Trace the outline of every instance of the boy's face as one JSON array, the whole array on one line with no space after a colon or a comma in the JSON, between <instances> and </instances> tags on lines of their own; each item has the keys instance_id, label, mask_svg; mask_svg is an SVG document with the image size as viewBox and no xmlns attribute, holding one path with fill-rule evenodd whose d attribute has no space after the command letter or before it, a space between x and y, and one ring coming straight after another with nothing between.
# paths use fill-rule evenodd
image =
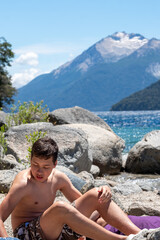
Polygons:
<instances>
[{"instance_id":1,"label":"boy's face","mask_svg":"<svg viewBox=\"0 0 160 240\"><path fill-rule=\"evenodd\" d=\"M31 171L33 176L35 180L39 182L43 182L47 180L53 169L56 165L55 163L55 166L52 160L52 157L48 159L41 158L34 156L33 156L31 160Z\"/></svg>"}]
</instances>

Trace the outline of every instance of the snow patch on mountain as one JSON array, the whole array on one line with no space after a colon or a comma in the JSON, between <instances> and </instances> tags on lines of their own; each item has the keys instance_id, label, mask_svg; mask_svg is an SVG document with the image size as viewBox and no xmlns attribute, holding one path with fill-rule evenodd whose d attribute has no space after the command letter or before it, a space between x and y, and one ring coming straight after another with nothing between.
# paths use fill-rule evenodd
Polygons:
<instances>
[{"instance_id":1,"label":"snow patch on mountain","mask_svg":"<svg viewBox=\"0 0 160 240\"><path fill-rule=\"evenodd\" d=\"M124 32L118 32L108 37L103 39L99 42L96 44L96 48L98 52L99 52L106 62L111 61L117 61L123 57L127 56L134 52L136 50L141 47L148 42L148 40L142 36L138 34L128 34Z\"/></svg>"},{"instance_id":2,"label":"snow patch on mountain","mask_svg":"<svg viewBox=\"0 0 160 240\"><path fill-rule=\"evenodd\" d=\"M150 66L146 69L146 73L147 72L153 75L154 77L159 78L160 76L160 64L158 61L157 63L153 63L149 65Z\"/></svg>"}]
</instances>

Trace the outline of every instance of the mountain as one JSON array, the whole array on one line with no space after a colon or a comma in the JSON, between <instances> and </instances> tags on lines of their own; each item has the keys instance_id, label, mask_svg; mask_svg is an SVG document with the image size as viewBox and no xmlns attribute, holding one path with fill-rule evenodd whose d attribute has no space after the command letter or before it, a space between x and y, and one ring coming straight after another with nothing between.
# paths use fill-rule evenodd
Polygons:
<instances>
[{"instance_id":1,"label":"mountain","mask_svg":"<svg viewBox=\"0 0 160 240\"><path fill-rule=\"evenodd\" d=\"M47 74L40 75L18 90L18 94L15 100L26 101L39 101L43 99L51 111L57 108L63 108L75 106L79 106L93 111L100 110L109 110L113 104L135 92L143 89L156 81L160 74L159 68L160 64L160 40L154 39L149 40L138 34L128 34L124 32L118 32L99 41L73 60L67 63Z\"/></svg>"},{"instance_id":2,"label":"mountain","mask_svg":"<svg viewBox=\"0 0 160 240\"><path fill-rule=\"evenodd\" d=\"M156 83L152 84L148 87L143 90L137 92L128 97L123 99L118 103L112 106L111 110L114 111L128 111L133 110L131 111L138 110L160 110L160 81L159 79Z\"/></svg>"}]
</instances>

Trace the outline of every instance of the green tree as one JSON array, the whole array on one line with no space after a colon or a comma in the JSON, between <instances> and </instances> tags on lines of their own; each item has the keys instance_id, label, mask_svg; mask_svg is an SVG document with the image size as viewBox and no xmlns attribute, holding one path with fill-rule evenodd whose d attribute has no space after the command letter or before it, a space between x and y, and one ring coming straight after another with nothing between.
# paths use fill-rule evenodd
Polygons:
<instances>
[{"instance_id":1,"label":"green tree","mask_svg":"<svg viewBox=\"0 0 160 240\"><path fill-rule=\"evenodd\" d=\"M16 89L12 86L11 77L8 72L6 68L10 66L11 66L11 62L14 56L14 52L13 54L11 47L11 44L6 41L2 36L0 39L0 108L3 107L4 107L5 103L8 104L12 103L14 102L12 96L16 93Z\"/></svg>"}]
</instances>

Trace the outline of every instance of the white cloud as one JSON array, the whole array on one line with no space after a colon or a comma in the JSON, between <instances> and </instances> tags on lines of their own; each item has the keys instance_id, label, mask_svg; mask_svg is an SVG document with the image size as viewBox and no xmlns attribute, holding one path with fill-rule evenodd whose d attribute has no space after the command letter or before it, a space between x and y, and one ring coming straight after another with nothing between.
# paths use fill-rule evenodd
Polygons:
<instances>
[{"instance_id":1,"label":"white cloud","mask_svg":"<svg viewBox=\"0 0 160 240\"><path fill-rule=\"evenodd\" d=\"M32 68L25 70L22 72L17 73L13 74L12 78L12 82L14 87L18 88L24 85L25 85L32 80L37 76L39 75L39 70L35 68Z\"/></svg>"},{"instance_id":2,"label":"white cloud","mask_svg":"<svg viewBox=\"0 0 160 240\"><path fill-rule=\"evenodd\" d=\"M27 52L25 53L20 55L15 61L15 63L21 64L24 65L24 64L32 66L37 66L39 62L38 61L38 55L34 52Z\"/></svg>"},{"instance_id":3,"label":"white cloud","mask_svg":"<svg viewBox=\"0 0 160 240\"><path fill-rule=\"evenodd\" d=\"M149 65L149 67L145 70L150 73L155 77L158 78L160 77L160 63L156 62L158 63L153 63Z\"/></svg>"}]
</instances>

